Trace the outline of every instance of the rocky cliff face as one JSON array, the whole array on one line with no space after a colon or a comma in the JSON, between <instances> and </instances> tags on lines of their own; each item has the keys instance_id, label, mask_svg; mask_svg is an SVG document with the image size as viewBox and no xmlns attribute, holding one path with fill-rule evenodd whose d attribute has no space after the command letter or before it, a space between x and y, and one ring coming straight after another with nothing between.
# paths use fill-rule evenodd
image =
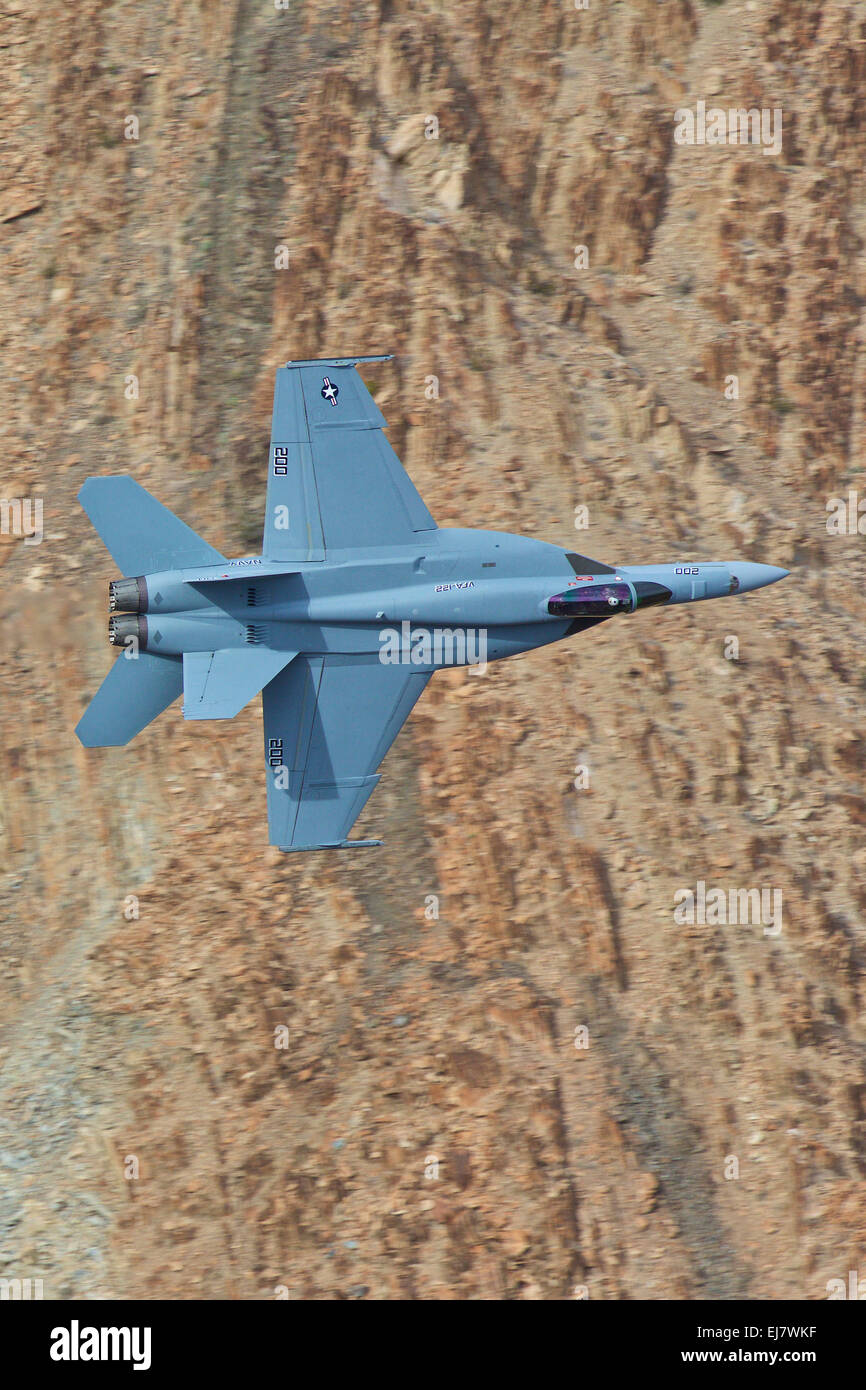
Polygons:
<instances>
[{"instance_id":1,"label":"rocky cliff face","mask_svg":"<svg viewBox=\"0 0 866 1390\"><path fill-rule=\"evenodd\" d=\"M0 12L0 111L6 155L0 196L3 497L45 499L43 543L0 534L3 935L0 1243L5 1273L44 1277L47 1296L558 1298L816 1298L866 1260L863 976L866 893L861 535L829 535L826 503L862 486L865 5L784 0L566 5L562 0L293 2L287 11L253 3L32 7L6 0ZM369 855L284 857L267 848L257 705L229 725L185 726L174 709L127 750L85 753L71 731L107 667L104 588L113 568L74 500L89 473L129 472L227 554L254 552L260 534L273 367L288 357L391 350L396 360L369 376L399 453L439 523L523 531L610 561L750 557L792 567L787 582L730 604L646 614L475 675L437 675L391 754L360 829L387 841ZM783 150L675 143L676 109L781 108ZM698 886L782 894L782 923L676 922L675 895Z\"/></svg>"}]
</instances>

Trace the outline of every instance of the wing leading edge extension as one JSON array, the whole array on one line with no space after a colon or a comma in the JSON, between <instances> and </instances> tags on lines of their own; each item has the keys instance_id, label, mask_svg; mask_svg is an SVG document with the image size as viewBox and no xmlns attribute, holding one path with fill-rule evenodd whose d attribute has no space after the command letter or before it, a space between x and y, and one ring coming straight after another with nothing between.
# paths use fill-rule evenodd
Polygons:
<instances>
[{"instance_id":1,"label":"wing leading edge extension","mask_svg":"<svg viewBox=\"0 0 866 1390\"><path fill-rule=\"evenodd\" d=\"M287 851L376 844L380 841L348 841L347 836L379 779L375 772L429 680L431 673L382 664L376 655L300 655L263 690L264 734L270 842Z\"/></svg>"},{"instance_id":2,"label":"wing leading edge extension","mask_svg":"<svg viewBox=\"0 0 866 1390\"><path fill-rule=\"evenodd\" d=\"M419 531L437 529L434 520L383 433L386 421L354 366L356 362L384 362L388 356L291 362L276 372L263 544L263 557L272 560L324 560L328 551L356 546L392 545L410 543Z\"/></svg>"}]
</instances>

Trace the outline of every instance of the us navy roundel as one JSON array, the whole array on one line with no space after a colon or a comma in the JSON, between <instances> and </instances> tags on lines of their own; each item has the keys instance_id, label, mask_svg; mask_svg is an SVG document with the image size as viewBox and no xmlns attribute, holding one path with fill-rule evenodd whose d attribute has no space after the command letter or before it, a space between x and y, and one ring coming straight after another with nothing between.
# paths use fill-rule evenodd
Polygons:
<instances>
[{"instance_id":1,"label":"us navy roundel","mask_svg":"<svg viewBox=\"0 0 866 1390\"><path fill-rule=\"evenodd\" d=\"M337 398L339 394L339 387L330 381L329 376L323 377L323 386L321 390L322 397L329 401L332 406L337 407Z\"/></svg>"}]
</instances>

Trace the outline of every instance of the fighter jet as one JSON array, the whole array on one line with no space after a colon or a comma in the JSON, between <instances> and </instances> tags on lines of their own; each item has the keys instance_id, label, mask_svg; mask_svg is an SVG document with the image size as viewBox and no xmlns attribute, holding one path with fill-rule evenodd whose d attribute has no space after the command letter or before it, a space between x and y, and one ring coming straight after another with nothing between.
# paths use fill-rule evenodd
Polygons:
<instances>
[{"instance_id":1,"label":"fighter jet","mask_svg":"<svg viewBox=\"0 0 866 1390\"><path fill-rule=\"evenodd\" d=\"M123 577L109 583L109 641L123 650L75 729L85 747L125 745L183 693L186 720L231 719L261 692L270 843L288 852L381 845L381 840L347 838L378 781L377 769L435 670L452 664L475 667L573 636L603 622L646 609L746 593L785 577L787 570L759 563L674 561L656 565L611 565L533 538L484 530L438 527L383 433L386 422L354 366L389 360L390 355L293 361L276 371L262 555L228 560L128 476L90 477L78 497Z\"/></svg>"}]
</instances>

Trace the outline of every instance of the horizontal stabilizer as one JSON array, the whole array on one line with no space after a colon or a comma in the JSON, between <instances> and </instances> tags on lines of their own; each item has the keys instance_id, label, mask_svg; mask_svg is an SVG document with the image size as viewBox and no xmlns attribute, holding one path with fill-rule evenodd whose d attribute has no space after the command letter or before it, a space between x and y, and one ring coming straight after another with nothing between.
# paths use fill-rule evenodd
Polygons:
<instances>
[{"instance_id":1,"label":"horizontal stabilizer","mask_svg":"<svg viewBox=\"0 0 866 1390\"><path fill-rule=\"evenodd\" d=\"M292 651L273 651L264 647L250 647L242 650L233 649L214 652L186 652L183 657L184 718L188 720L227 719L235 717L297 654Z\"/></svg>"},{"instance_id":2,"label":"horizontal stabilizer","mask_svg":"<svg viewBox=\"0 0 866 1390\"><path fill-rule=\"evenodd\" d=\"M183 687L181 659L176 657L141 652L134 659L120 654L76 727L76 734L85 747L121 746L127 744L181 694Z\"/></svg>"},{"instance_id":3,"label":"horizontal stabilizer","mask_svg":"<svg viewBox=\"0 0 866 1390\"><path fill-rule=\"evenodd\" d=\"M207 543L127 474L88 478L78 492L78 499L123 576L136 576L163 570L224 564L226 558Z\"/></svg>"}]
</instances>

